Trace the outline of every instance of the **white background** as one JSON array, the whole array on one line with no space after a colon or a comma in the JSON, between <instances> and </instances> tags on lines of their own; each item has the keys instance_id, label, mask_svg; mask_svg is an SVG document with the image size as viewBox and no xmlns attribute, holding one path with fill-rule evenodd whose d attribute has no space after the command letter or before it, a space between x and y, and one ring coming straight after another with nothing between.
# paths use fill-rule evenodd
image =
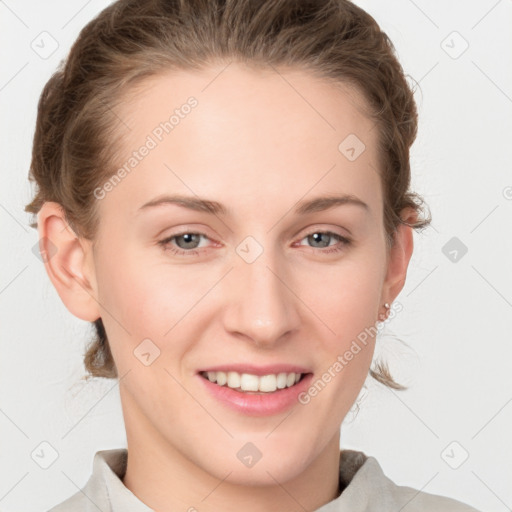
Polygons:
<instances>
[{"instance_id":1,"label":"white background","mask_svg":"<svg viewBox=\"0 0 512 512\"><path fill-rule=\"evenodd\" d=\"M462 500L481 510L501 512L512 509L512 342L510 331L512 316L512 58L512 2L508 0L462 1L360 0L355 2L373 15L392 40L406 73L420 84L415 94L420 114L419 135L412 149L413 189L424 195L433 215L432 227L415 236L416 245L405 288L397 299L404 307L378 342L397 380L409 386L408 392L393 392L370 380L358 414L349 414L342 429L341 447L361 450L377 458L387 476L397 483ZM94 452L126 445L116 380L97 379L85 385L82 352L93 329L66 311L33 250L38 234L28 226L31 217L22 210L32 195L27 179L38 97L44 85L85 24L109 3L101 0L36 2L0 1L1 73L0 77L2 185L0 189L1 262L0 267L1 346L0 371L0 511L28 512L45 510L67 498L85 484L91 472ZM48 469L41 469L30 456L42 441L52 444L59 456ZM59 43L56 51L45 60L30 47L45 30ZM454 263L441 250L455 236L468 247L468 252ZM394 339L394 335L408 343L408 349ZM466 451L469 456L457 469L451 468L461 462ZM465 40L470 46L460 55Z\"/></svg>"}]
</instances>

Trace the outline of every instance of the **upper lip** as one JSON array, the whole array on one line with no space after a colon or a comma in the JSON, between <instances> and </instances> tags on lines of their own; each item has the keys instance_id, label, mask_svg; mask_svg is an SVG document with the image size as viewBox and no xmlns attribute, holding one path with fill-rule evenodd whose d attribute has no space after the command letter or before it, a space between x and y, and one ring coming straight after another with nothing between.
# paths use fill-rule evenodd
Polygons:
<instances>
[{"instance_id":1,"label":"upper lip","mask_svg":"<svg viewBox=\"0 0 512 512\"><path fill-rule=\"evenodd\" d=\"M262 376L264 375L284 373L296 373L305 374L311 372L307 369L300 366L288 364L278 364L259 366L243 363L237 364L229 363L231 364L213 366L199 370L199 373L208 371L215 372L221 371L226 372L233 371L242 374L244 373Z\"/></svg>"}]
</instances>

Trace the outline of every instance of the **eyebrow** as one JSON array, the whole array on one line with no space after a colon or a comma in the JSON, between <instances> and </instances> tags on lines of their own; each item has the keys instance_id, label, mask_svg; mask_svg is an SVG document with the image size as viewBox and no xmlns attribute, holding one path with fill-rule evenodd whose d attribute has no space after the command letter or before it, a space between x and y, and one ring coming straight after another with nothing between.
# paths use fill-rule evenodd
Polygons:
<instances>
[{"instance_id":1,"label":"eyebrow","mask_svg":"<svg viewBox=\"0 0 512 512\"><path fill-rule=\"evenodd\" d=\"M225 216L229 215L229 211L223 204L216 201L191 196L179 195L165 195L156 198L146 203L139 208L139 211L161 206L174 204L195 211L204 212L215 215L221 215ZM318 197L310 200L298 202L296 207L294 213L298 215L306 215L312 213L323 211L342 205L354 205L362 207L366 211L370 210L368 204L352 194L344 194L340 195L333 195Z\"/></svg>"}]
</instances>

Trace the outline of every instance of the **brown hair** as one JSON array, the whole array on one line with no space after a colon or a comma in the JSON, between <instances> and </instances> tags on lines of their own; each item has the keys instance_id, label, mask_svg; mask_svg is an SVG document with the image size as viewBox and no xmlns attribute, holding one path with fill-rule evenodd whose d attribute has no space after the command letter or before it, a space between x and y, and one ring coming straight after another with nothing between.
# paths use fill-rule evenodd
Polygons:
<instances>
[{"instance_id":1,"label":"brown hair","mask_svg":"<svg viewBox=\"0 0 512 512\"><path fill-rule=\"evenodd\" d=\"M202 69L216 62L238 61L264 67L276 66L307 70L323 78L356 87L367 101L368 112L379 129L380 172L383 186L384 222L388 245L392 244L397 226L406 221L401 218L403 208L412 208L417 215L414 223L408 224L416 229L425 228L431 220L422 216L423 198L409 190L410 182L409 149L417 134L417 112L415 102L392 43L371 16L348 0L278 0L258 1L236 0L118 0L102 11L82 29L69 54L46 84L39 99L29 179L37 183L37 194L24 210L36 215L45 201L53 201L62 205L68 222L77 235L93 240L98 226L96 200L93 191L112 175L122 132L114 112L124 96L145 78L172 69ZM94 321L95 335L84 357L85 367L92 376L115 378L117 373L102 320ZM398 389L406 389L394 381L385 363L379 361L369 375L386 385Z\"/></svg>"}]
</instances>

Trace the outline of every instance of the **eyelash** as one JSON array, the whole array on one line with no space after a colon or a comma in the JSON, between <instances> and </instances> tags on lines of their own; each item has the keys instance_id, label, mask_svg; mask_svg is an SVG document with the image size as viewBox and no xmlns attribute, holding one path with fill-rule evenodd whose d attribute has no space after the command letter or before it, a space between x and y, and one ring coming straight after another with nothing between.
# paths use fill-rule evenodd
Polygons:
<instances>
[{"instance_id":1,"label":"eyelash","mask_svg":"<svg viewBox=\"0 0 512 512\"><path fill-rule=\"evenodd\" d=\"M181 256L187 256L198 255L201 249L192 249L188 250L178 249L175 246L167 247L170 242L175 239L186 234L199 235L209 239L209 237L203 233L188 231L183 231L185 232L178 233L159 241L158 244L166 251L171 251L173 254ZM338 239L341 244L330 249L324 248L311 248L314 249L318 249L322 254L336 253L341 252L344 248L352 243L352 240L331 231L326 231L316 230L304 235L301 240L315 234L324 234Z\"/></svg>"}]
</instances>

